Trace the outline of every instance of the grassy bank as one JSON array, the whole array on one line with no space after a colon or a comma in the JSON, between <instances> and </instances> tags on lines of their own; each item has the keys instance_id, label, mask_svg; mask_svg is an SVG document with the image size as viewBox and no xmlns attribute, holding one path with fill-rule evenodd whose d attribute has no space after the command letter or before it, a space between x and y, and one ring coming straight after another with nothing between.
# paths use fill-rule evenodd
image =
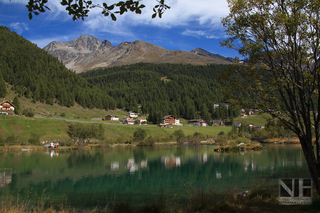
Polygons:
<instances>
[{"instance_id":1,"label":"grassy bank","mask_svg":"<svg viewBox=\"0 0 320 213\"><path fill-rule=\"evenodd\" d=\"M68 125L73 123L80 122L85 125L96 124L101 124L105 130L103 143L113 144L125 141L132 140L134 132L139 128L145 129L148 137L154 137L160 141L162 140L169 141L173 140L172 133L176 130L183 130L185 135L192 135L197 132L206 137L216 137L220 131L229 132L231 128L229 127L193 127L187 126L177 127L161 128L155 125L134 125L130 126L117 123L113 123L102 121L94 121L82 119L71 119L51 117L43 118L38 118L36 117L32 118L20 116L10 116L0 115L0 143L4 143L7 139L14 144L19 144L27 143L29 139L37 135L41 141L59 140L64 141L71 140L67 133ZM9 139L14 140L14 142L9 140Z\"/></svg>"},{"instance_id":2,"label":"grassy bank","mask_svg":"<svg viewBox=\"0 0 320 213\"><path fill-rule=\"evenodd\" d=\"M177 197L171 198L165 197L162 188L159 192L159 195L155 197L153 203L149 204L138 204L134 206L127 203L109 203L111 204L103 207L99 206L93 209L79 210L74 207L72 207L61 205L53 205L48 197L39 198L39 202L32 204L28 201L21 202L11 197L8 197L0 203L0 212L16 212L14 213L31 212L59 213L70 212L106 212L115 213L124 212L128 213L143 212L162 212L166 213L177 212L185 213L198 212L276 212L282 212L317 212L320 204L318 196L314 197L312 205L301 206L289 205L280 205L278 199L278 190L277 186L262 185L252 187L250 190L241 192L237 191L237 189L228 190L222 193L216 193L213 188L201 188L196 189L192 188L186 192L189 196L188 201L183 201Z\"/></svg>"}]
</instances>

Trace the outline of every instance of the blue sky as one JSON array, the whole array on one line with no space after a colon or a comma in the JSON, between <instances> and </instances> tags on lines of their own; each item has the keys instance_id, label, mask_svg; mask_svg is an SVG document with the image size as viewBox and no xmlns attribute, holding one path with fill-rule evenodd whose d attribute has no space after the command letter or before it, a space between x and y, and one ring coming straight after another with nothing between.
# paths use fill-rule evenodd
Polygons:
<instances>
[{"instance_id":1,"label":"blue sky","mask_svg":"<svg viewBox=\"0 0 320 213\"><path fill-rule=\"evenodd\" d=\"M239 56L236 51L225 48L220 46L219 42L226 38L225 30L221 23L221 17L226 17L229 11L226 0L165 0L171 9L166 11L162 18L151 19L153 6L157 4L157 0L144 0L140 2L146 5L140 16L132 13L127 13L121 16L117 16L117 22L112 21L110 17L104 17L98 8L91 11L85 21L72 21L72 17L68 15L64 8L59 4L60 0L49 0L48 6L51 10L34 17L29 21L26 5L29 0L0 0L0 24L9 28L30 41L42 48L47 45L52 41L63 42L69 41L75 39L81 35L91 35L101 40L107 40L111 42L113 46L117 46L122 42L131 42L137 40L142 40L165 48L171 50L181 50L190 51L195 48L200 47L212 53L222 55L226 57L232 57ZM111 3L117 2L117 0L95 0L92 2L102 4L102 2Z\"/></svg>"}]
</instances>

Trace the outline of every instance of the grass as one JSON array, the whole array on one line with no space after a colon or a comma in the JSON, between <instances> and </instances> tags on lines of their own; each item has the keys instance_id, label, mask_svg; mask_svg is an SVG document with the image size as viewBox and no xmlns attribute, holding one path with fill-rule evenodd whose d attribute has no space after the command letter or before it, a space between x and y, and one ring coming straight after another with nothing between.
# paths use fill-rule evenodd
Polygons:
<instances>
[{"instance_id":1,"label":"grass","mask_svg":"<svg viewBox=\"0 0 320 213\"><path fill-rule=\"evenodd\" d=\"M305 212L318 212L320 202L318 196L314 197L313 205L305 206L283 205L278 204L278 191L277 186L264 185L253 186L249 191L240 192L236 189L227 190L224 192L217 193L212 187L191 188L187 191L189 198L186 202L176 197L170 198L164 196L163 189L161 189L159 195L155 197L153 202L149 204L144 204L132 206L127 203L112 203L104 207L97 207L87 210L73 208L57 204L58 205L53 205L47 197L37 199L39 201L32 205L29 201L20 202L19 200L9 196L5 200L0 203L0 213L12 212L16 213L29 212L59 213L70 212L91 212L111 212L115 213L122 212L130 213L141 212L141 213L148 212L161 212L168 213L179 212L183 213L204 212L269 212L279 213L286 212L292 213Z\"/></svg>"},{"instance_id":2,"label":"grass","mask_svg":"<svg viewBox=\"0 0 320 213\"><path fill-rule=\"evenodd\" d=\"M113 124L103 121L95 121L76 119L58 119L54 117L42 118L32 118L20 116L8 116L0 115L0 130L1 136L0 140L4 141L7 137L11 136L22 144L23 143L27 143L34 133L40 137L40 141L57 140L68 140L69 138L67 131L68 125L75 122L81 122L87 125L92 124L102 124L105 129L105 139L108 141L114 141L118 138L123 137L132 137L134 132L139 128L145 129L147 133L147 137L164 138L171 138L172 133L177 130L182 129L185 135L192 135L197 132L205 136L216 137L220 131L228 132L232 129L229 127L195 127L185 126L179 127L161 128L155 125L132 125L132 126L120 124Z\"/></svg>"},{"instance_id":3,"label":"grass","mask_svg":"<svg viewBox=\"0 0 320 213\"><path fill-rule=\"evenodd\" d=\"M266 125L268 119L272 118L271 115L270 115L266 113L262 113L262 114L255 115L253 116L249 116L246 118L239 118L241 117L234 119L234 122L241 122L245 124L249 124L251 123L256 126L265 126L265 123Z\"/></svg>"}]
</instances>

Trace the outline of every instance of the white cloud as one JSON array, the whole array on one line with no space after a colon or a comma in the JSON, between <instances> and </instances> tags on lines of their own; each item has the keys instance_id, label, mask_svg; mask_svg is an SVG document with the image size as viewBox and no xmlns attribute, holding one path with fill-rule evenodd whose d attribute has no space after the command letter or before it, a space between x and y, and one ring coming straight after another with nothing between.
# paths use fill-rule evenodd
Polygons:
<instances>
[{"instance_id":1,"label":"white cloud","mask_svg":"<svg viewBox=\"0 0 320 213\"><path fill-rule=\"evenodd\" d=\"M182 35L196 37L204 37L208 39L213 39L226 38L226 36L222 31L216 30L214 32L210 31L198 30L190 30L186 29L182 34Z\"/></svg>"},{"instance_id":2,"label":"white cloud","mask_svg":"<svg viewBox=\"0 0 320 213\"><path fill-rule=\"evenodd\" d=\"M28 27L28 25L26 23L22 22L14 22L16 23L12 23L8 26L13 29L14 29L16 33L20 34L25 30L29 30Z\"/></svg>"},{"instance_id":3,"label":"white cloud","mask_svg":"<svg viewBox=\"0 0 320 213\"><path fill-rule=\"evenodd\" d=\"M56 36L58 37L54 37L39 39L30 39L31 42L35 44L37 44L38 47L42 48L46 46L51 42L53 41L62 42L66 42L71 40L74 39L74 36Z\"/></svg>"},{"instance_id":4,"label":"white cloud","mask_svg":"<svg viewBox=\"0 0 320 213\"><path fill-rule=\"evenodd\" d=\"M134 37L134 31L130 31L132 26L152 26L164 28L182 27L187 28L192 30L204 28L207 30L218 29L222 29L221 18L226 16L229 12L228 6L226 0L167 0L165 1L171 8L164 13L162 18L151 19L153 12L152 8L157 4L157 0L146 0L140 2L147 7L143 8L141 16L131 12L128 12L122 15L116 14L117 18L116 22L112 21L110 17L104 17L101 13L101 8L96 8L92 10L84 23L85 25L92 33L97 32L106 32L117 35L126 35ZM205 36L209 38L222 37L220 36L214 36L209 34ZM101 0L93 2L101 3L107 0ZM113 1L117 2L118 0Z\"/></svg>"}]
</instances>

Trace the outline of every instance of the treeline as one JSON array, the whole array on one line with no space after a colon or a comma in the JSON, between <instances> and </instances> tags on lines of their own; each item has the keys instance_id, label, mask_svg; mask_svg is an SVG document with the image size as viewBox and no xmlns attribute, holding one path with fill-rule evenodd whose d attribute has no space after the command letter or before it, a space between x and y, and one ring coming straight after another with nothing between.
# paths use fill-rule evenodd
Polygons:
<instances>
[{"instance_id":1,"label":"treeline","mask_svg":"<svg viewBox=\"0 0 320 213\"><path fill-rule=\"evenodd\" d=\"M239 116L240 112L240 107L231 105L227 108L221 103L219 108L214 109L214 102L223 103L228 101L228 97L223 93L221 85L217 79L218 74L226 69L226 65L215 65L199 66L175 64L156 64L139 63L131 65L127 65L119 67L103 68L79 74L91 84L98 86L116 100L116 107L128 110L137 111L140 109L143 114L149 114L148 122L157 123L161 123L163 115L170 114L180 118L191 119L201 118L205 120L218 119L225 119Z\"/></svg>"},{"instance_id":2,"label":"treeline","mask_svg":"<svg viewBox=\"0 0 320 213\"><path fill-rule=\"evenodd\" d=\"M84 107L91 108L95 108L112 109L116 107L116 101L99 88L93 86L73 72L69 70L56 58L52 56L45 51L5 27L0 26L0 97L5 97L6 89L4 86L4 81L12 85L14 90L20 96L31 98L34 102L38 101L49 104L57 103L63 106L73 106L75 102Z\"/></svg>"}]
</instances>

